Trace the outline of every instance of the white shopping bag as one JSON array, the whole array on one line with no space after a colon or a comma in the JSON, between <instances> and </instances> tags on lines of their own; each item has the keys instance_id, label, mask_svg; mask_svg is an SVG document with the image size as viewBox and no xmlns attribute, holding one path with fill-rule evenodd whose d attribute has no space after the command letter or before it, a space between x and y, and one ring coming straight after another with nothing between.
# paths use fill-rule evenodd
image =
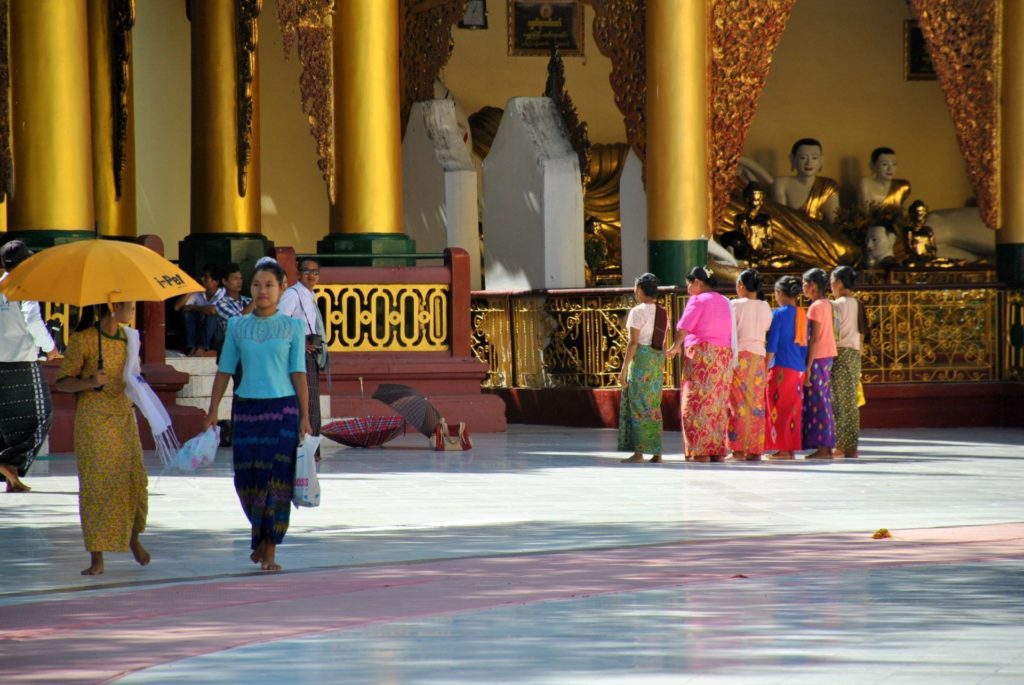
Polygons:
<instances>
[{"instance_id":1,"label":"white shopping bag","mask_svg":"<svg viewBox=\"0 0 1024 685\"><path fill-rule=\"evenodd\" d=\"M167 465L166 470L176 470L188 473L194 472L197 468L210 465L214 462L220 441L220 430L219 426L213 426L206 431L197 435L186 442L177 452Z\"/></svg>"},{"instance_id":2,"label":"white shopping bag","mask_svg":"<svg viewBox=\"0 0 1024 685\"><path fill-rule=\"evenodd\" d=\"M306 435L297 448L296 469L292 501L295 507L318 507L320 503L320 489L316 469L315 454L320 443L320 436Z\"/></svg>"}]
</instances>

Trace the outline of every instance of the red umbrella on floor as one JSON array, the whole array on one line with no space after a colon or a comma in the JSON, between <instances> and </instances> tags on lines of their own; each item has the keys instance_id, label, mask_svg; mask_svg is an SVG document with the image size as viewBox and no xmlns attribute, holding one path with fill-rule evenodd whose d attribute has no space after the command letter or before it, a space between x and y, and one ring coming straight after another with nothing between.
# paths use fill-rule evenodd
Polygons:
<instances>
[{"instance_id":1,"label":"red umbrella on floor","mask_svg":"<svg viewBox=\"0 0 1024 685\"><path fill-rule=\"evenodd\" d=\"M402 431L405 421L401 416L364 416L346 418L333 421L321 427L321 434L339 443L352 447L378 447L399 435Z\"/></svg>"}]
</instances>

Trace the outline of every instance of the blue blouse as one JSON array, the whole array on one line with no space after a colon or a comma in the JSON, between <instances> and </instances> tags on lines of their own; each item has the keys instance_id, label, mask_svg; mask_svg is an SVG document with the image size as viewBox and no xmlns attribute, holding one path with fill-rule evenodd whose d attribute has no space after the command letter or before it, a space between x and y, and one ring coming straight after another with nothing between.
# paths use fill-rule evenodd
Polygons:
<instances>
[{"instance_id":1,"label":"blue blouse","mask_svg":"<svg viewBox=\"0 0 1024 685\"><path fill-rule=\"evenodd\" d=\"M772 315L772 322L767 335L766 352L775 354L772 363L772 368L778 366L802 372L806 372L807 347L795 343L796 308L789 304L773 310Z\"/></svg>"},{"instance_id":2,"label":"blue blouse","mask_svg":"<svg viewBox=\"0 0 1024 685\"><path fill-rule=\"evenodd\" d=\"M276 313L268 318L250 314L229 319L224 343L218 367L219 372L234 374L240 360L243 370L242 382L234 393L241 398L262 399L286 397L295 395L290 373L305 372L305 339L302 321Z\"/></svg>"}]
</instances>

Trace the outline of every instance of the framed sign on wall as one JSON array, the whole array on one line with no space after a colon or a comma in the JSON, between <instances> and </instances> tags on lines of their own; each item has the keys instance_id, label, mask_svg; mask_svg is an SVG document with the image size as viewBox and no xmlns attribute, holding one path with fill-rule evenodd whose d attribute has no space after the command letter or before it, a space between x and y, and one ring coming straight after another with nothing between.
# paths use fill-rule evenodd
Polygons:
<instances>
[{"instance_id":1,"label":"framed sign on wall","mask_svg":"<svg viewBox=\"0 0 1024 685\"><path fill-rule=\"evenodd\" d=\"M557 47L562 56L584 56L583 35L583 6L578 0L508 0L508 54L514 56L548 56L552 47Z\"/></svg>"},{"instance_id":2,"label":"framed sign on wall","mask_svg":"<svg viewBox=\"0 0 1024 685\"><path fill-rule=\"evenodd\" d=\"M918 80L937 80L937 76L923 33L915 20L905 20L904 25L904 79L909 81Z\"/></svg>"}]
</instances>

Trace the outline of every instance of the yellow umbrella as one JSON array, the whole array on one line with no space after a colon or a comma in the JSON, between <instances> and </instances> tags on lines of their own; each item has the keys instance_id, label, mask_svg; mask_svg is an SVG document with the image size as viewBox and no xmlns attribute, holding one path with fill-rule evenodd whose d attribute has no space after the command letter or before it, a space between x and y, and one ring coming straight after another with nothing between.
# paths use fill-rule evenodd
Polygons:
<instances>
[{"instance_id":1,"label":"yellow umbrella","mask_svg":"<svg viewBox=\"0 0 1024 685\"><path fill-rule=\"evenodd\" d=\"M0 283L0 292L10 300L28 300L84 306L127 301L163 301L182 294L203 291L203 286L156 252L139 244L98 238L72 242L45 249L22 262ZM98 368L103 368L101 344Z\"/></svg>"},{"instance_id":2,"label":"yellow umbrella","mask_svg":"<svg viewBox=\"0 0 1024 685\"><path fill-rule=\"evenodd\" d=\"M115 240L85 239L45 249L19 264L0 284L0 291L10 300L30 300L68 304L77 306L128 301L163 301L182 294L203 291L202 286L175 265L152 250L139 244Z\"/></svg>"}]
</instances>

